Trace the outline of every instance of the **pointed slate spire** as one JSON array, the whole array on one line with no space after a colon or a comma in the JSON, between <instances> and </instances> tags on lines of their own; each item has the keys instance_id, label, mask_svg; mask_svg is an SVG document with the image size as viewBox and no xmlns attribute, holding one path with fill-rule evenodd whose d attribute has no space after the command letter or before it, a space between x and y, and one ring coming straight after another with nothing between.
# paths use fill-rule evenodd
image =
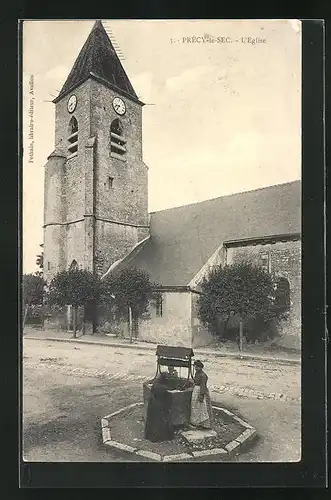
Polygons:
<instances>
[{"instance_id":1,"label":"pointed slate spire","mask_svg":"<svg viewBox=\"0 0 331 500\"><path fill-rule=\"evenodd\" d=\"M73 66L59 94L53 102L57 102L62 97L71 91L90 77L99 77L105 84L107 83L115 89L121 90L126 94L138 102L138 97L135 92L123 67L109 38L102 24L101 20L97 20L94 25Z\"/></svg>"},{"instance_id":2,"label":"pointed slate spire","mask_svg":"<svg viewBox=\"0 0 331 500\"><path fill-rule=\"evenodd\" d=\"M103 25L101 20L96 20L93 26L92 31L96 28L100 27L103 28Z\"/></svg>"}]
</instances>

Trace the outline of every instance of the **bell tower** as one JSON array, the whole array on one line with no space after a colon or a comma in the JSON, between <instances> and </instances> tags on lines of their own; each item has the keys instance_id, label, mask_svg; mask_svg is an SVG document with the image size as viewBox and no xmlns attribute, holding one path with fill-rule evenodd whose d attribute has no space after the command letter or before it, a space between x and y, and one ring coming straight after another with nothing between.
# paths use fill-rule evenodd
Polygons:
<instances>
[{"instance_id":1,"label":"bell tower","mask_svg":"<svg viewBox=\"0 0 331 500\"><path fill-rule=\"evenodd\" d=\"M144 104L139 100L126 74L101 21L97 21L79 54L59 94L55 99L55 149L48 159L45 170L44 235L44 273L47 281L58 272L69 268L73 261L83 268L103 274L117 260L123 257L135 246L149 235L148 218L148 170L142 158L142 108Z\"/></svg>"}]
</instances>

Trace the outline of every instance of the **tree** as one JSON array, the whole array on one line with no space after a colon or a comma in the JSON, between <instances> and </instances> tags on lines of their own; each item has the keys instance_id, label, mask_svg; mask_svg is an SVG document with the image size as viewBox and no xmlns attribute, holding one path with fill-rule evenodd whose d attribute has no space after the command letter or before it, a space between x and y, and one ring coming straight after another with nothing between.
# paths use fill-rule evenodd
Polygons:
<instances>
[{"instance_id":1,"label":"tree","mask_svg":"<svg viewBox=\"0 0 331 500\"><path fill-rule=\"evenodd\" d=\"M42 305L45 292L45 287L46 283L42 277L36 274L23 274L22 289L22 300L24 307L23 328L24 326L28 311L31 306L36 305Z\"/></svg>"},{"instance_id":2,"label":"tree","mask_svg":"<svg viewBox=\"0 0 331 500\"><path fill-rule=\"evenodd\" d=\"M57 274L52 280L49 286L48 297L48 301L50 305L66 306L70 304L73 308L73 337L76 338L77 324L77 312L79 306L85 306L88 302L98 300L100 282L98 277L94 274L87 270L74 269L72 270L64 271Z\"/></svg>"},{"instance_id":3,"label":"tree","mask_svg":"<svg viewBox=\"0 0 331 500\"><path fill-rule=\"evenodd\" d=\"M148 273L142 270L134 268L126 268L112 274L101 282L101 301L104 303L113 303L116 307L121 317L125 318L129 317L130 341L132 342L133 321L136 321L147 309L149 301L153 295L153 285L150 281Z\"/></svg>"},{"instance_id":4,"label":"tree","mask_svg":"<svg viewBox=\"0 0 331 500\"><path fill-rule=\"evenodd\" d=\"M203 279L201 286L201 294L198 300L198 313L201 320L209 329L215 332L215 326L219 317L229 318L231 313L237 314L240 318L239 339L240 350L242 350L243 329L245 320L261 317L268 320L276 316L273 297L274 292L273 283L271 276L261 268L253 265L249 261L228 266L222 267L220 266L212 270L208 276Z\"/></svg>"}]
</instances>

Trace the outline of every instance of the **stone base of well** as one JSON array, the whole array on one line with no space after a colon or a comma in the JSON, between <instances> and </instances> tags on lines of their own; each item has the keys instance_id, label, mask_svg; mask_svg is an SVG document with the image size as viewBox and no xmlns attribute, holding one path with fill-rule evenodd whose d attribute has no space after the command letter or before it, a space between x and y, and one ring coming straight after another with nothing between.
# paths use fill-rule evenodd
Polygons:
<instances>
[{"instance_id":1,"label":"stone base of well","mask_svg":"<svg viewBox=\"0 0 331 500\"><path fill-rule=\"evenodd\" d=\"M216 437L214 433L201 439L188 439L183 436L183 431L177 432L173 440L168 442L154 443L144 439L144 429L145 425L144 412L144 403L140 402L126 406L101 419L103 443L110 448L128 456L131 460L140 461L174 462L193 461L227 461L255 438L256 432L252 426L226 409L213 405Z\"/></svg>"},{"instance_id":2,"label":"stone base of well","mask_svg":"<svg viewBox=\"0 0 331 500\"><path fill-rule=\"evenodd\" d=\"M203 443L206 439L212 438L216 438L217 437L217 433L215 430L211 429L205 429L207 430L201 429L197 429L195 430L189 430L181 431L180 434L188 443L193 444Z\"/></svg>"}]
</instances>

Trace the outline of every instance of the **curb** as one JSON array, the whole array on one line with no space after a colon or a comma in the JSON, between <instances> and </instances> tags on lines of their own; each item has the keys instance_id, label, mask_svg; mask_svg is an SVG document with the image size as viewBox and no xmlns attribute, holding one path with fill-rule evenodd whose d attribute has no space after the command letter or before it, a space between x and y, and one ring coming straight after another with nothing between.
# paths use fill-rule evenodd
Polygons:
<instances>
[{"instance_id":1,"label":"curb","mask_svg":"<svg viewBox=\"0 0 331 500\"><path fill-rule=\"evenodd\" d=\"M264 361L274 363L292 365L301 365L301 360L282 358L275 358L263 356L247 354L225 353L214 351L210 352L205 350L195 349L195 351L198 355L229 358L241 360ZM155 345L151 346L140 345L136 343L130 344L124 344L99 341L86 340L82 340L79 338L70 338L70 339L51 337L36 337L25 334L24 338L34 340L39 340L60 342L69 343L81 343L89 345L97 345L105 347L129 348L135 348L135 349L155 351Z\"/></svg>"},{"instance_id":2,"label":"curb","mask_svg":"<svg viewBox=\"0 0 331 500\"><path fill-rule=\"evenodd\" d=\"M144 402L138 402L126 406L106 416L101 419L101 425L103 444L115 450L123 451L131 454L137 457L141 456L157 462L178 462L202 458L206 459L216 457L227 459L235 455L245 446L255 438L257 437L257 432L253 427L242 419L226 409L218 406L213 406L213 409L221 412L235 420L245 429L238 437L225 445L224 448L216 448L171 455L163 455L146 450L133 447L117 441L112 440L111 433L111 429L109 420L113 417L119 415L127 410L137 406L143 406Z\"/></svg>"}]
</instances>

